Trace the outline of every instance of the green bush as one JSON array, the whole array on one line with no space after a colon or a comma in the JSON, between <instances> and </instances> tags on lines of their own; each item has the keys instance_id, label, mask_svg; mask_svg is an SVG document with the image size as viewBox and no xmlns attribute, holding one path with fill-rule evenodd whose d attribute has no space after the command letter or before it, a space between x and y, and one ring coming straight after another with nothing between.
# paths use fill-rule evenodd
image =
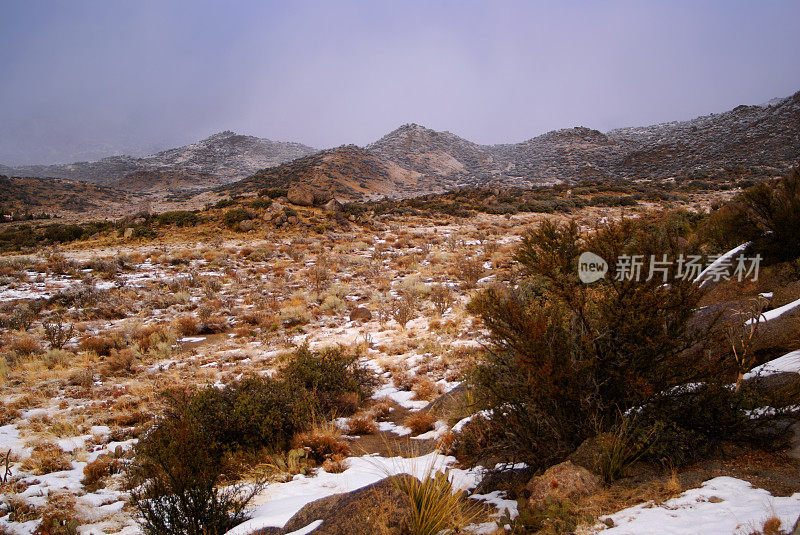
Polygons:
<instances>
[{"instance_id":1,"label":"green bush","mask_svg":"<svg viewBox=\"0 0 800 535\"><path fill-rule=\"evenodd\" d=\"M180 400L179 405L195 415L209 441L229 451L253 451L263 448L278 450L287 448L293 435L309 426L317 407L317 401L307 389L299 388L283 380L264 377L252 376L220 389L210 386L197 392L185 400Z\"/></svg>"},{"instance_id":2,"label":"green bush","mask_svg":"<svg viewBox=\"0 0 800 535\"><path fill-rule=\"evenodd\" d=\"M143 531L150 535L221 535L245 519L244 508L257 491L258 485L247 491L240 485L221 486L227 468L221 444L209 439L197 413L187 408L173 406L172 410L140 440L135 449L136 457L130 471L131 483L135 486L131 493L132 502L140 514Z\"/></svg>"},{"instance_id":3,"label":"green bush","mask_svg":"<svg viewBox=\"0 0 800 535\"><path fill-rule=\"evenodd\" d=\"M239 222L251 219L253 218L253 215L247 210L243 208L238 208L227 211L224 215L223 218L223 222L230 228L234 228Z\"/></svg>"},{"instance_id":4,"label":"green bush","mask_svg":"<svg viewBox=\"0 0 800 535\"><path fill-rule=\"evenodd\" d=\"M651 221L622 220L584 238L575 223L565 226L545 223L525 237L515 256L527 275L513 285L493 287L479 294L470 304L470 311L480 316L492 335L492 347L469 376L484 407L495 411L486 431L492 437L483 453L523 460L538 468L561 461L585 439L618 426L622 415L634 410L646 410L648 418L665 420L699 435L712 444L728 435L744 418L727 399L718 400L715 418L727 423L712 432L703 422L708 410L689 421L678 416L682 409L668 396L657 396L693 381L716 384L724 378L719 368L704 360L704 334L688 327L700 296L698 288L687 281L675 281L665 286L658 277L650 281L618 281L608 278L587 286L577 278L577 259L582 250L590 250L609 260L624 254L667 254L672 257L685 250L686 242L680 238L681 228L677 221L660 219Z\"/></svg>"},{"instance_id":5,"label":"green bush","mask_svg":"<svg viewBox=\"0 0 800 535\"><path fill-rule=\"evenodd\" d=\"M358 354L346 351L342 346L323 349L322 351L311 351L306 343L298 349L281 373L281 377L293 386L313 392L318 401L320 410L327 416L350 414L356 410L358 403L368 398L372 393L376 384L374 374L367 368L358 362Z\"/></svg>"},{"instance_id":6,"label":"green bush","mask_svg":"<svg viewBox=\"0 0 800 535\"><path fill-rule=\"evenodd\" d=\"M162 213L157 216L158 223L161 225L174 225L180 227L191 227L197 225L199 221L199 218L196 212L186 211L178 210L180 211L170 211Z\"/></svg>"}]
</instances>

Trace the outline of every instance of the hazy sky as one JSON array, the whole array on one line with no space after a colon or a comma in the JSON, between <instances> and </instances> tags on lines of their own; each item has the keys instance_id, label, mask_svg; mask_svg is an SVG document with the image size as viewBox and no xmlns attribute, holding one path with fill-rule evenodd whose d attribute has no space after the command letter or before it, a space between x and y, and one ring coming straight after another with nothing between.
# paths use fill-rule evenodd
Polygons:
<instances>
[{"instance_id":1,"label":"hazy sky","mask_svg":"<svg viewBox=\"0 0 800 535\"><path fill-rule=\"evenodd\" d=\"M139 153L186 144L224 129L323 148L348 143L367 144L404 123L415 122L483 143L519 142L552 129L582 125L602 130L688 118L789 95L800 90L800 1L635 1L551 2L370 0L326 2L206 1L56 1L4 0L0 6L0 163L15 164L92 159L122 151Z\"/></svg>"}]
</instances>

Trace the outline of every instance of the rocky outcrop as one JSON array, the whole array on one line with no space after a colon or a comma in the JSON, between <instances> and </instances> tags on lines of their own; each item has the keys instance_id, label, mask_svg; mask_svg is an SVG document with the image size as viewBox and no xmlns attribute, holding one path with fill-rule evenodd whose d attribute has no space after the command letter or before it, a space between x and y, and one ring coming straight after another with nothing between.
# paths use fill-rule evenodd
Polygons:
<instances>
[{"instance_id":1,"label":"rocky outcrop","mask_svg":"<svg viewBox=\"0 0 800 535\"><path fill-rule=\"evenodd\" d=\"M291 533L322 519L322 524L311 533L315 535L373 535L377 533L392 535L410 535L409 522L411 511L408 499L396 486L392 480L396 477L412 477L410 476L394 476L357 490L347 493L333 495L308 504L295 514L282 529L271 528L259 531L254 535L275 535Z\"/></svg>"}]
</instances>

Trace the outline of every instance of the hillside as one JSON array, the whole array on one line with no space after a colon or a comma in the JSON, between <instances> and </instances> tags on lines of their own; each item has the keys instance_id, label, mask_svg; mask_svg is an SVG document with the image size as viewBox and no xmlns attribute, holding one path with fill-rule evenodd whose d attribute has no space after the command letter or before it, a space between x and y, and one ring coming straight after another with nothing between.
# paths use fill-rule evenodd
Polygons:
<instances>
[{"instance_id":1,"label":"hillside","mask_svg":"<svg viewBox=\"0 0 800 535\"><path fill-rule=\"evenodd\" d=\"M127 206L129 201L125 194L106 187L60 179L46 179L33 177L15 178L0 175L0 208L5 212L12 212L51 213L65 211L76 212L95 211L100 208Z\"/></svg>"}]
</instances>

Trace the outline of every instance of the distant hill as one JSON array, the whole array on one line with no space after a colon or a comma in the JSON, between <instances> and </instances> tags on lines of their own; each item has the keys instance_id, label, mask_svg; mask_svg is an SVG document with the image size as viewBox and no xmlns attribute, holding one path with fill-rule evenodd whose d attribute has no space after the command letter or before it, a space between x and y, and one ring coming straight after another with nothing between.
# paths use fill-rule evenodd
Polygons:
<instances>
[{"instance_id":1,"label":"distant hill","mask_svg":"<svg viewBox=\"0 0 800 535\"><path fill-rule=\"evenodd\" d=\"M190 145L160 152L154 155L140 158L128 156L114 156L94 162L79 162L61 165L36 165L11 168L0 166L0 173L10 176L22 176L62 178L104 185L125 185L128 190L146 173L152 173L154 178L162 172L177 172L196 188L217 186L222 183L229 183L248 176L260 169L277 165L316 152L313 148L298 143L280 142L224 131ZM133 174L133 180L124 180Z\"/></svg>"}]
</instances>

